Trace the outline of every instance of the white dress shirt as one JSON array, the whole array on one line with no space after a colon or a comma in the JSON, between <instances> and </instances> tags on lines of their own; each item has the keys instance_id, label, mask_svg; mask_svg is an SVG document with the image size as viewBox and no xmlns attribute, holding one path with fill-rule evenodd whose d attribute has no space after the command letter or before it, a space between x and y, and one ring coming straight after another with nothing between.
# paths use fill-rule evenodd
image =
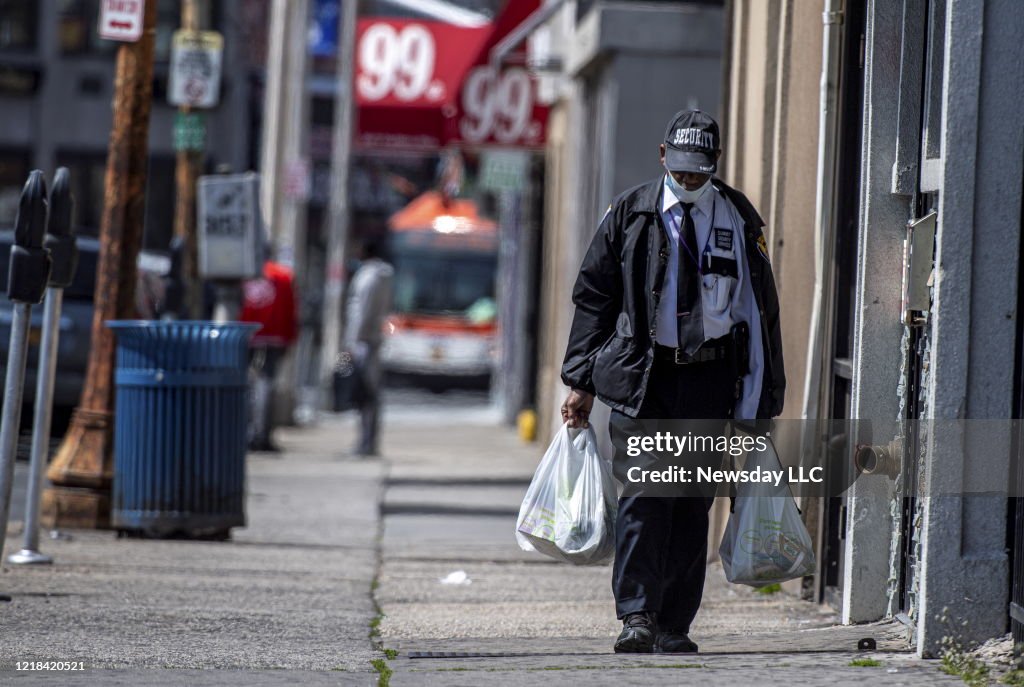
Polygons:
<instances>
[{"instance_id":1,"label":"white dress shirt","mask_svg":"<svg viewBox=\"0 0 1024 687\"><path fill-rule=\"evenodd\" d=\"M742 419L755 419L762 385L764 361L760 320L750 280L743 236L743 222L733 204L712 185L691 208L691 216L694 222L699 261L707 251L714 257L736 260L738 278L716 274L701 274L702 317L705 341L729 334L733 325L739 322L747 322L750 330L750 373L744 378L743 395L735 408L735 417ZM661 217L668 236L668 260L657 313L656 343L674 348L678 346L677 299L679 232L683 216L681 203L668 185L666 177L662 192Z\"/></svg>"}]
</instances>

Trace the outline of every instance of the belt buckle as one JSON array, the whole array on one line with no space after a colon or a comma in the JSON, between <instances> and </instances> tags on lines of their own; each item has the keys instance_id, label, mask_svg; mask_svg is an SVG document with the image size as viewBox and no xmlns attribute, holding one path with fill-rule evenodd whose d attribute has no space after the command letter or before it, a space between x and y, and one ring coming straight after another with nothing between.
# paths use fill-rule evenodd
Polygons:
<instances>
[{"instance_id":1,"label":"belt buckle","mask_svg":"<svg viewBox=\"0 0 1024 687\"><path fill-rule=\"evenodd\" d=\"M674 363L677 365L681 365L686 364L687 360L682 357L686 355L681 347L674 348Z\"/></svg>"}]
</instances>

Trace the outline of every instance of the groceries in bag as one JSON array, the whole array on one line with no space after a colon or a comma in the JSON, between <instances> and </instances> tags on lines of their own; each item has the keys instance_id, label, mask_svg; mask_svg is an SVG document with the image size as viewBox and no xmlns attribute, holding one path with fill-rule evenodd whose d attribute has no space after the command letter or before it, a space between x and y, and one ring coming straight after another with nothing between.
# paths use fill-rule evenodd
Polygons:
<instances>
[{"instance_id":1,"label":"groceries in bag","mask_svg":"<svg viewBox=\"0 0 1024 687\"><path fill-rule=\"evenodd\" d=\"M534 550L554 558L578 565L595 565L607 562L614 553L614 524L617 505L617 492L610 465L599 456L594 429L571 429L564 423L558 431L537 468L522 504L517 521L516 537L522 550Z\"/></svg>"},{"instance_id":2,"label":"groceries in bag","mask_svg":"<svg viewBox=\"0 0 1024 687\"><path fill-rule=\"evenodd\" d=\"M738 485L734 508L729 518L719 551L727 579L733 583L760 587L813 574L816 567L812 541L786 482L776 485L770 482L742 482ZM769 441L766 450L755 450L748 453L744 467L746 471L767 470L778 471L781 467L773 442Z\"/></svg>"}]
</instances>

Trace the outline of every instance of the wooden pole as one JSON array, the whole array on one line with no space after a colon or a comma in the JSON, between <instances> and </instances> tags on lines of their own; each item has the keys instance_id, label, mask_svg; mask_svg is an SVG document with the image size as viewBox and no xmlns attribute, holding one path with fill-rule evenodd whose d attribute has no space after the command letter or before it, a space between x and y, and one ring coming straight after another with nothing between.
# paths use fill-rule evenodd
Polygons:
<instances>
[{"instance_id":1,"label":"wooden pole","mask_svg":"<svg viewBox=\"0 0 1024 687\"><path fill-rule=\"evenodd\" d=\"M80 403L73 416L71 425L46 475L54 485L44 493L42 523L48 527L102 528L109 526L112 473L112 421L114 405L113 376L115 341L113 333L104 325L107 320L131 318L135 315L136 260L141 246L144 218L148 134L151 104L156 13L156 0L146 0L143 36L137 42L121 44L117 56L113 118L106 168L104 207L101 224L99 262L95 289L91 347L85 382Z\"/></svg>"},{"instance_id":2,"label":"wooden pole","mask_svg":"<svg viewBox=\"0 0 1024 687\"><path fill-rule=\"evenodd\" d=\"M183 248L182 259L182 280L184 288L183 309L188 318L199 319L202 315L202 286L198 271L198 263L196 233L196 182L201 173L204 161L204 152L200 150L179 150L176 154L176 195L174 225L174 236L180 240ZM198 0L183 0L181 7L181 27L189 31L196 31L200 29ZM179 108L182 118L188 115L194 110L188 105L183 105Z\"/></svg>"}]
</instances>

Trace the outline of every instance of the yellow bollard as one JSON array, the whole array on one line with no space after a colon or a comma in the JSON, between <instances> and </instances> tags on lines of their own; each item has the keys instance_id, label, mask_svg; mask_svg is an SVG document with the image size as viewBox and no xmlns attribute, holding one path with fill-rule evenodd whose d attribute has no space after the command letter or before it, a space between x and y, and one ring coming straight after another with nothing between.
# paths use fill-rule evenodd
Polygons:
<instances>
[{"instance_id":1,"label":"yellow bollard","mask_svg":"<svg viewBox=\"0 0 1024 687\"><path fill-rule=\"evenodd\" d=\"M532 442L536 440L537 424L537 415L535 411L531 409L524 409L519 412L517 416L517 426L519 437L525 442Z\"/></svg>"}]
</instances>

